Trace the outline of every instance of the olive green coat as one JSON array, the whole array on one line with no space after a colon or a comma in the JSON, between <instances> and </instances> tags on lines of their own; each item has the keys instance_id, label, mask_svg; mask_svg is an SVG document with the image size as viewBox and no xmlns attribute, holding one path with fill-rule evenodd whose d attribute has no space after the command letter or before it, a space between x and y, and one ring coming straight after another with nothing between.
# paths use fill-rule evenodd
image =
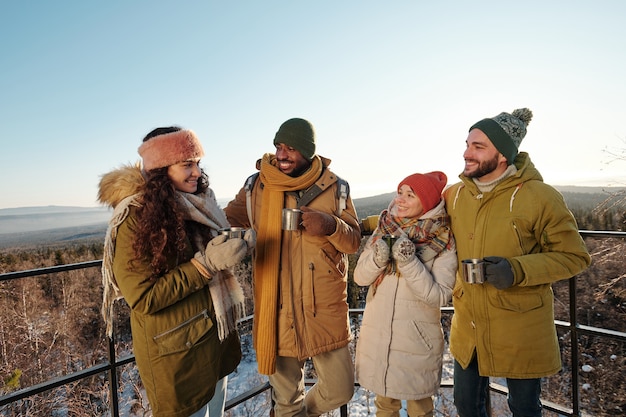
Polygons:
<instances>
[{"instance_id":1,"label":"olive green coat","mask_svg":"<svg viewBox=\"0 0 626 417\"><path fill-rule=\"evenodd\" d=\"M136 222L133 209L118 230L113 267L116 279L122 293L131 310L131 325L133 341L133 349L142 382L155 417L186 417L199 409L212 398L217 381L235 370L242 356L238 337L235 332L220 344L214 310L206 280L189 260L194 255L190 245L186 254L186 261L176 265L172 259L172 269L154 282L147 281L150 271L148 264L134 262L129 265L133 253L132 244Z\"/></svg>"},{"instance_id":2,"label":"olive green coat","mask_svg":"<svg viewBox=\"0 0 626 417\"><path fill-rule=\"evenodd\" d=\"M552 282L572 277L590 266L590 258L573 216L567 207L560 193L545 183L526 153L520 153L515 161L518 172L500 183L490 192L480 192L473 180L460 174L461 181L445 191L446 204L456 241L458 260L491 256L505 257L511 262L514 273L514 286L505 290L499 290L489 284L466 284L461 278L458 270L453 297L454 312L450 338L450 350L456 360L466 369L476 352L480 375L523 379L544 377L558 372L561 367L560 353L554 321Z\"/></svg>"}]
</instances>

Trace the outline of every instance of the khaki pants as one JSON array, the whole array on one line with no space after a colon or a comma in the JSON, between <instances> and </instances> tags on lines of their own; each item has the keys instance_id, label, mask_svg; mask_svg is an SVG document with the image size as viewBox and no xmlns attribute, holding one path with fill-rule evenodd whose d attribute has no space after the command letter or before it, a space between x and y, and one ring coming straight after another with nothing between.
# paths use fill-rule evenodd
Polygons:
<instances>
[{"instance_id":1,"label":"khaki pants","mask_svg":"<svg viewBox=\"0 0 626 417\"><path fill-rule=\"evenodd\" d=\"M290 357L277 357L276 372L268 377L272 388L272 397L275 403L274 408L275 417L315 417L332 410L336 409L350 401L354 392L354 369L351 356L347 346L311 358L318 377L317 383L305 394L304 379L304 362Z\"/></svg>"},{"instance_id":2,"label":"khaki pants","mask_svg":"<svg viewBox=\"0 0 626 417\"><path fill-rule=\"evenodd\" d=\"M399 417L399 411L402 406L401 400L391 398L378 395L375 396L375 404L377 408L376 417ZM433 417L434 407L432 397L428 397L420 400L406 400L407 406L407 413L409 417Z\"/></svg>"}]
</instances>

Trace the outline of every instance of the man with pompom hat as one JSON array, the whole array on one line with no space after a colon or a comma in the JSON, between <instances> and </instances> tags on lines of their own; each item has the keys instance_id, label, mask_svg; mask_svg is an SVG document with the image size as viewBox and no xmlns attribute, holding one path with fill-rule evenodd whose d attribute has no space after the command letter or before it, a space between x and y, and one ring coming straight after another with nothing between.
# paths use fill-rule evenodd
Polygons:
<instances>
[{"instance_id":1,"label":"man with pompom hat","mask_svg":"<svg viewBox=\"0 0 626 417\"><path fill-rule=\"evenodd\" d=\"M465 283L459 268L453 299L455 311L452 320L449 349L454 357L454 402L460 417L487 416L485 408L489 377L507 378L508 404L514 416L541 416L541 378L557 373L561 368L560 352L554 321L552 282L570 278L586 269L591 261L575 220L559 192L545 183L527 153L518 150L533 114L529 109L521 108L509 113L503 112L494 117L482 119L470 127L464 154L465 166L458 182L443 192L457 246L457 260L480 258L485 262L485 284Z\"/></svg>"}]
</instances>

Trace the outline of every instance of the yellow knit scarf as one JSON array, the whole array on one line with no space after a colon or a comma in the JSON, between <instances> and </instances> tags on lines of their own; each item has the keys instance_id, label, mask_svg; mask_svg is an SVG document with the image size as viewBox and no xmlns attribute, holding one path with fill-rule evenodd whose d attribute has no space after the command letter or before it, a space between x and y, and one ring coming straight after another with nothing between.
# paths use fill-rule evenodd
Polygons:
<instances>
[{"instance_id":1,"label":"yellow knit scarf","mask_svg":"<svg viewBox=\"0 0 626 417\"><path fill-rule=\"evenodd\" d=\"M254 269L255 280L254 291L255 307L253 333L259 373L269 375L275 372L277 349L277 321L279 278L279 269L282 233L281 228L282 209L284 205L284 192L305 190L316 182L322 173L323 165L319 156L314 156L310 169L298 177L292 177L283 173L277 168L275 155L267 153L262 157L260 171L260 179L264 186L259 227L257 241Z\"/></svg>"}]
</instances>

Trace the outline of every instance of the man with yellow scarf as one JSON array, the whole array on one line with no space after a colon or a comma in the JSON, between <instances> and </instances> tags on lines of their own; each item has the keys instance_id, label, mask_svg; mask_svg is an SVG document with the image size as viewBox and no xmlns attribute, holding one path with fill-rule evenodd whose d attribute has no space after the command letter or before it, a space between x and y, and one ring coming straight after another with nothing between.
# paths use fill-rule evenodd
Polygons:
<instances>
[{"instance_id":1,"label":"man with yellow scarf","mask_svg":"<svg viewBox=\"0 0 626 417\"><path fill-rule=\"evenodd\" d=\"M294 117L283 123L274 137L275 153L267 153L256 163L259 171L226 207L225 212L232 226L251 227L258 233L254 259L254 314L253 337L259 372L269 376L276 417L314 417L337 408L349 401L354 393L354 369L348 346L352 336L349 324L347 297L348 254L357 252L362 237L357 215L349 194L339 198L341 185L348 185L327 168L331 161L315 154L315 133L310 121ZM299 229L291 231L281 230L282 208L299 208L302 212ZM312 360L319 381L304 395L304 365L308 357Z\"/></svg>"}]
</instances>

